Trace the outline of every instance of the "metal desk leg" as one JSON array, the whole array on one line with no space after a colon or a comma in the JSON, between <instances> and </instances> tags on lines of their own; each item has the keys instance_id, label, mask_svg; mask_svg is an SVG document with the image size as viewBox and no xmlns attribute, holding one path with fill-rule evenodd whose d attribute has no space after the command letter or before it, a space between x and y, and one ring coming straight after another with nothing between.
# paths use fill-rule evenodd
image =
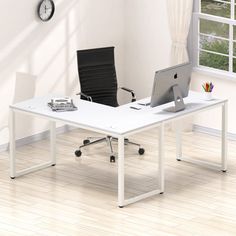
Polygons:
<instances>
[{"instance_id":1,"label":"metal desk leg","mask_svg":"<svg viewBox=\"0 0 236 236\"><path fill-rule=\"evenodd\" d=\"M224 172L228 171L227 170L227 124L228 121L226 120L228 119L227 115L228 109L228 105L227 101L222 104L220 104L222 109L222 117L221 124L222 128L221 129L221 163L217 164L206 161L201 160L197 160L190 158L186 158L182 156L181 137L181 135L178 129L177 130L176 134L177 152L177 160L185 161L193 164L197 164L201 166L207 167L207 168L220 170Z\"/></svg>"},{"instance_id":2,"label":"metal desk leg","mask_svg":"<svg viewBox=\"0 0 236 236\"><path fill-rule=\"evenodd\" d=\"M16 148L15 139L15 113L11 108L9 112L10 117L9 122L9 127L10 133L9 131L10 137L9 136L10 145L10 176L13 180L16 176L16 167L15 152Z\"/></svg>"},{"instance_id":3,"label":"metal desk leg","mask_svg":"<svg viewBox=\"0 0 236 236\"><path fill-rule=\"evenodd\" d=\"M221 146L221 170L224 172L228 171L227 170L227 125L228 119L227 115L228 109L228 105L226 101L222 106L222 125Z\"/></svg>"},{"instance_id":4,"label":"metal desk leg","mask_svg":"<svg viewBox=\"0 0 236 236\"><path fill-rule=\"evenodd\" d=\"M126 199L124 197L124 182L125 184L124 177L124 139L123 137L118 139L118 204L121 208L125 206L147 198L155 195L164 193L164 124L161 124L159 130L159 149L158 170L158 189L154 190L141 194L137 196Z\"/></svg>"},{"instance_id":5,"label":"metal desk leg","mask_svg":"<svg viewBox=\"0 0 236 236\"><path fill-rule=\"evenodd\" d=\"M52 166L55 166L56 164L56 122L52 121L50 121L50 146L51 156Z\"/></svg>"},{"instance_id":6,"label":"metal desk leg","mask_svg":"<svg viewBox=\"0 0 236 236\"><path fill-rule=\"evenodd\" d=\"M158 175L159 187L161 195L163 192L164 194L164 124L160 124L162 125L159 128L159 159L158 166L159 170Z\"/></svg>"},{"instance_id":7,"label":"metal desk leg","mask_svg":"<svg viewBox=\"0 0 236 236\"><path fill-rule=\"evenodd\" d=\"M119 137L118 140L118 204L120 208L124 207L124 174L124 139L123 137Z\"/></svg>"},{"instance_id":8,"label":"metal desk leg","mask_svg":"<svg viewBox=\"0 0 236 236\"><path fill-rule=\"evenodd\" d=\"M9 112L10 114L9 124L10 134L10 176L13 180L16 176L17 177L37 171L48 167L53 166L56 164L56 146L55 148L56 139L55 122L51 122L50 127L50 138L51 144L50 142L51 150L51 160L43 163L42 164L38 164L28 168L21 170L17 171L16 168L16 143L15 138L16 140L15 129L15 111L11 108Z\"/></svg>"},{"instance_id":9,"label":"metal desk leg","mask_svg":"<svg viewBox=\"0 0 236 236\"><path fill-rule=\"evenodd\" d=\"M178 120L177 122L176 120L176 159L179 161L181 161L182 155L182 120Z\"/></svg>"}]
</instances>

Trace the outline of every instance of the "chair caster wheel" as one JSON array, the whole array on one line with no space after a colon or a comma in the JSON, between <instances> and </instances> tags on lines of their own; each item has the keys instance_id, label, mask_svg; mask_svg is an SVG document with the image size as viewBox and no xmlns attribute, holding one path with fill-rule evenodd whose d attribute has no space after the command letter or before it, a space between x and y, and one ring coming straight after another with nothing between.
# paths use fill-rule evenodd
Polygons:
<instances>
[{"instance_id":1,"label":"chair caster wheel","mask_svg":"<svg viewBox=\"0 0 236 236\"><path fill-rule=\"evenodd\" d=\"M160 194L164 194L164 192L160 192Z\"/></svg>"},{"instance_id":2,"label":"chair caster wheel","mask_svg":"<svg viewBox=\"0 0 236 236\"><path fill-rule=\"evenodd\" d=\"M223 173L226 173L228 171L226 170L222 170Z\"/></svg>"},{"instance_id":3,"label":"chair caster wheel","mask_svg":"<svg viewBox=\"0 0 236 236\"><path fill-rule=\"evenodd\" d=\"M110 161L111 163L115 163L115 156L111 155L113 156L110 156Z\"/></svg>"},{"instance_id":4,"label":"chair caster wheel","mask_svg":"<svg viewBox=\"0 0 236 236\"><path fill-rule=\"evenodd\" d=\"M11 179L15 179L15 177L10 177Z\"/></svg>"},{"instance_id":5,"label":"chair caster wheel","mask_svg":"<svg viewBox=\"0 0 236 236\"><path fill-rule=\"evenodd\" d=\"M78 157L79 157L83 154L82 153L80 150L76 150L75 152L75 156Z\"/></svg>"},{"instance_id":6,"label":"chair caster wheel","mask_svg":"<svg viewBox=\"0 0 236 236\"><path fill-rule=\"evenodd\" d=\"M52 164L52 166L56 166L56 164Z\"/></svg>"},{"instance_id":7,"label":"chair caster wheel","mask_svg":"<svg viewBox=\"0 0 236 236\"><path fill-rule=\"evenodd\" d=\"M124 206L119 206L119 208L124 208Z\"/></svg>"},{"instance_id":8,"label":"chair caster wheel","mask_svg":"<svg viewBox=\"0 0 236 236\"><path fill-rule=\"evenodd\" d=\"M145 153L145 149L143 148L139 148L138 153L140 154L138 155L143 155Z\"/></svg>"},{"instance_id":9,"label":"chair caster wheel","mask_svg":"<svg viewBox=\"0 0 236 236\"><path fill-rule=\"evenodd\" d=\"M83 139L83 144L86 145L90 143L90 140L86 139L84 141Z\"/></svg>"}]
</instances>

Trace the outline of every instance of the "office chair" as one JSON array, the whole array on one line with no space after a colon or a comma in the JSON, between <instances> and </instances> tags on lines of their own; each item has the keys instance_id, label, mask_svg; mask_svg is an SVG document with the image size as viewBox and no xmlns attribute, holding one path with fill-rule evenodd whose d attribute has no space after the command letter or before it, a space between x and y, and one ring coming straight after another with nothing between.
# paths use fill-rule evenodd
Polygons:
<instances>
[{"instance_id":1,"label":"office chair","mask_svg":"<svg viewBox=\"0 0 236 236\"><path fill-rule=\"evenodd\" d=\"M80 95L81 99L82 99L110 106L115 107L119 106L117 99L117 89L118 91L116 72L115 68L114 53L114 47L108 47L106 48L99 48L95 49L81 50L77 51L77 55L78 71L81 88L81 92L76 95ZM75 155L79 158L82 154L81 149L87 146L98 143L106 141L110 149L110 162L115 162L115 157L112 146L112 141L117 141L117 139L110 136L105 137L88 137L83 141L83 145L80 146L78 150L75 151ZM134 145L138 147L138 154L143 155L145 151L140 144L134 143L125 138L125 145L129 144ZM129 92L132 96L132 102L136 101L135 94L133 90L123 87L119 89Z\"/></svg>"}]
</instances>

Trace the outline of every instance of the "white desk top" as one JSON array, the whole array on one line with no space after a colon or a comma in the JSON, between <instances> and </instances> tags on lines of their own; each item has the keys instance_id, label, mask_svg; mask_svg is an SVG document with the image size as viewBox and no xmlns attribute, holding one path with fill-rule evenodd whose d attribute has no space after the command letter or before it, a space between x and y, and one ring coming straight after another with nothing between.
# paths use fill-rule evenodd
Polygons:
<instances>
[{"instance_id":1,"label":"white desk top","mask_svg":"<svg viewBox=\"0 0 236 236\"><path fill-rule=\"evenodd\" d=\"M79 97L74 98L74 102L78 109L77 111L69 112L53 112L47 105L51 98L56 96L49 95L43 97L39 97L24 101L10 106L10 108L18 111L30 113L33 115L37 115L45 117L48 119L64 121L66 123L90 130L100 131L114 136L119 135L125 135L140 129L163 122L167 122L183 116L221 104L227 101L222 99L214 99L210 101L204 101L204 94L190 91L189 96L184 99L186 109L180 112L174 113L164 111L162 110L168 107L173 106L173 102L162 105L154 108L138 105L137 103L141 101L149 101L150 98L143 99L136 102L120 106L116 108L95 103L89 102L84 100L80 100ZM131 105L137 107L141 107L141 110L135 110L130 108Z\"/></svg>"}]
</instances>

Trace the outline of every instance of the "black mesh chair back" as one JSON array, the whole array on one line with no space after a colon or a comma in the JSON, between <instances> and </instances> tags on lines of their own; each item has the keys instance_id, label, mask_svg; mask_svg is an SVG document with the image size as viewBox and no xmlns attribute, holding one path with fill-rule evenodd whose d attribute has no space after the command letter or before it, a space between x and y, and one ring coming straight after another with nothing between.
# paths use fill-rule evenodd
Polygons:
<instances>
[{"instance_id":1,"label":"black mesh chair back","mask_svg":"<svg viewBox=\"0 0 236 236\"><path fill-rule=\"evenodd\" d=\"M118 106L117 95L117 80L115 67L114 52L114 47L106 47L108 48L103 48L83 50L77 50L77 58L79 78L81 87L81 92L87 95L92 97L93 102L111 106L116 107ZM86 99L85 97L81 95L81 99Z\"/></svg>"}]
</instances>

